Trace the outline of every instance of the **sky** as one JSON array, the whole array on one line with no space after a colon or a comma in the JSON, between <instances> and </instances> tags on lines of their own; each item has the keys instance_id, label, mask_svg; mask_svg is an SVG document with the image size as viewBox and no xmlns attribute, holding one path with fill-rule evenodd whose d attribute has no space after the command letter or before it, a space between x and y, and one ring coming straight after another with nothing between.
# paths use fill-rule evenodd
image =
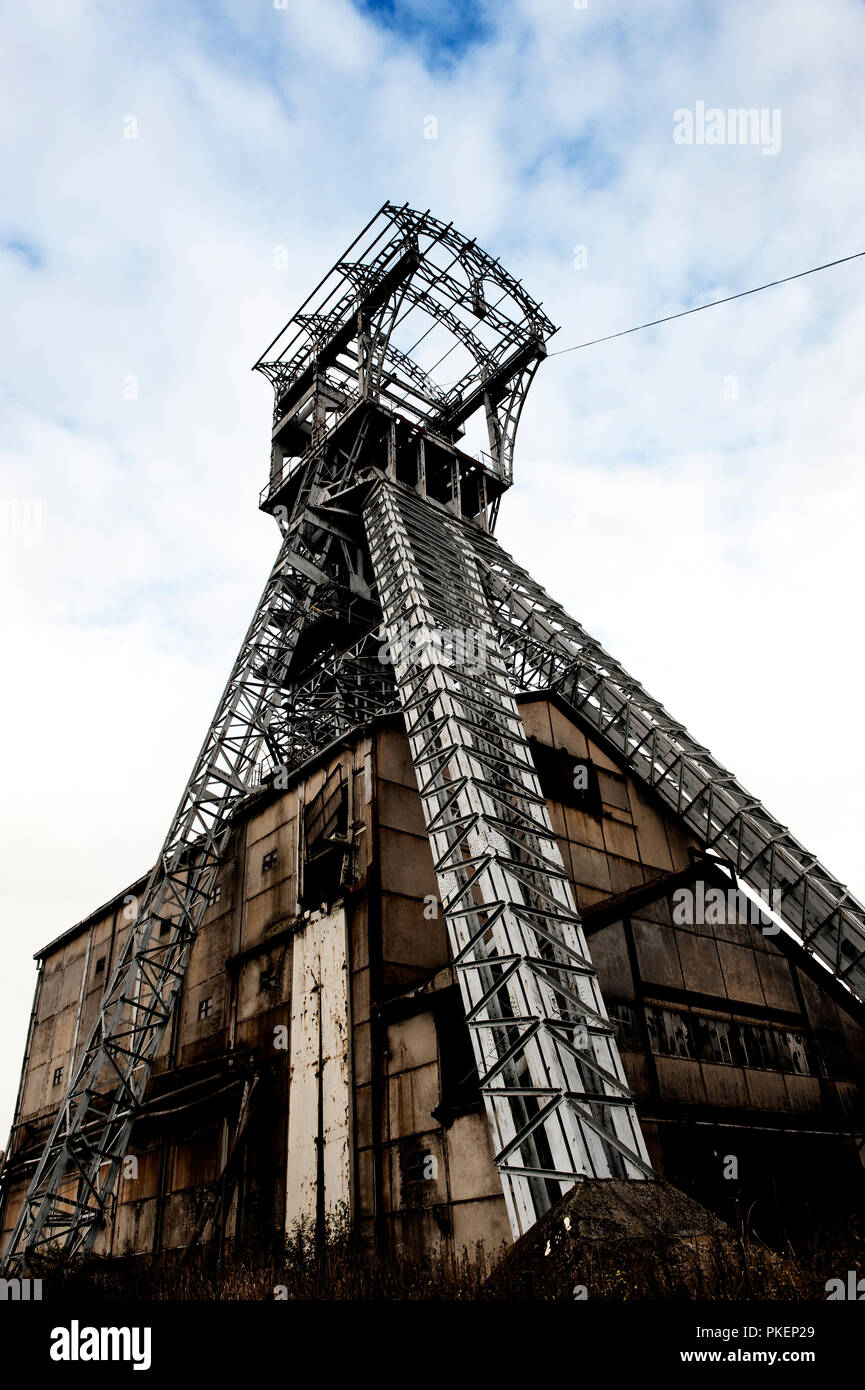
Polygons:
<instances>
[{"instance_id":1,"label":"sky","mask_svg":"<svg viewBox=\"0 0 865 1390\"><path fill-rule=\"evenodd\" d=\"M139 876L155 859L275 554L277 528L256 508L269 460L270 389L251 363L384 200L430 209L501 259L559 326L554 351L863 250L865 9L860 0L653 0L479 0L18 0L0 13L2 200L0 204L0 454L0 602L3 726L0 1024L0 1147L11 1121L35 978L33 952ZM862 622L865 258L732 304L545 362L535 379L516 440L515 487L503 503L498 534L506 548L860 898L865 894L861 831L865 746L853 731L865 668ZM710 112L742 108L765 112L765 138L742 142Z\"/></svg>"}]
</instances>

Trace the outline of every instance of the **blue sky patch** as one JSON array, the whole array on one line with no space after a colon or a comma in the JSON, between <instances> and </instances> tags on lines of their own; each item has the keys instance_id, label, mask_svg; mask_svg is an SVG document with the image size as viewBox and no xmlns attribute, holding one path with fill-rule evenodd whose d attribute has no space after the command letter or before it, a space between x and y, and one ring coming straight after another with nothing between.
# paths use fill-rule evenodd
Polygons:
<instances>
[{"instance_id":1,"label":"blue sky patch","mask_svg":"<svg viewBox=\"0 0 865 1390\"><path fill-rule=\"evenodd\" d=\"M417 47L428 66L433 68L450 67L459 63L470 48L493 37L493 27L489 20L486 6L458 0L352 0L357 9L382 27Z\"/></svg>"}]
</instances>

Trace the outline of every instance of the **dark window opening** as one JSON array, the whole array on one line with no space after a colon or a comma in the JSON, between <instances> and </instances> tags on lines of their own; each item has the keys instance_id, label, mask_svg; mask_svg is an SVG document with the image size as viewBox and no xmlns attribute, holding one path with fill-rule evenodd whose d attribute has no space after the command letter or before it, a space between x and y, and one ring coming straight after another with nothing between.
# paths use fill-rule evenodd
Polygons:
<instances>
[{"instance_id":1,"label":"dark window opening","mask_svg":"<svg viewBox=\"0 0 865 1390\"><path fill-rule=\"evenodd\" d=\"M53 1075L53 1085L56 1086L60 1084L63 1074L63 1068L62 1066L55 1069Z\"/></svg>"},{"instance_id":2,"label":"dark window opening","mask_svg":"<svg viewBox=\"0 0 865 1390\"><path fill-rule=\"evenodd\" d=\"M626 1002L615 1001L608 1004L609 1018L615 1029L619 1051L638 1052L643 1052L643 1044L640 1033L639 1020L637 1011L633 1005Z\"/></svg>"},{"instance_id":3,"label":"dark window opening","mask_svg":"<svg viewBox=\"0 0 865 1390\"><path fill-rule=\"evenodd\" d=\"M647 1005L645 1010L651 1050L658 1055L761 1070L778 1071L802 1075L814 1075L816 1071L812 1045L805 1034L778 1026L750 1023Z\"/></svg>"},{"instance_id":4,"label":"dark window opening","mask_svg":"<svg viewBox=\"0 0 865 1390\"><path fill-rule=\"evenodd\" d=\"M213 1012L213 996L200 1000L198 1007L198 1020L206 1020Z\"/></svg>"},{"instance_id":5,"label":"dark window opening","mask_svg":"<svg viewBox=\"0 0 865 1390\"><path fill-rule=\"evenodd\" d=\"M278 850L273 849L263 856L262 863L262 872L267 873L276 867L278 862Z\"/></svg>"},{"instance_id":6,"label":"dark window opening","mask_svg":"<svg viewBox=\"0 0 865 1390\"><path fill-rule=\"evenodd\" d=\"M348 848L348 786L343 767L340 763L333 770L317 795L304 806L304 858L301 902L304 907L314 907L334 901L343 887L343 868Z\"/></svg>"},{"instance_id":7,"label":"dark window opening","mask_svg":"<svg viewBox=\"0 0 865 1390\"><path fill-rule=\"evenodd\" d=\"M273 988L276 984L277 980L276 970L273 966L268 966L259 973L259 993L263 993Z\"/></svg>"},{"instance_id":8,"label":"dark window opening","mask_svg":"<svg viewBox=\"0 0 865 1390\"><path fill-rule=\"evenodd\" d=\"M402 1180L404 1184L417 1183L425 1180L425 1171L428 1154L419 1150L401 1157L401 1166Z\"/></svg>"},{"instance_id":9,"label":"dark window opening","mask_svg":"<svg viewBox=\"0 0 865 1390\"><path fill-rule=\"evenodd\" d=\"M461 1114L482 1108L482 1098L469 1028L465 1020L462 1003L458 987L454 986L443 991L434 1001L434 1016L438 1045L440 1081L440 1101L432 1116L446 1128Z\"/></svg>"},{"instance_id":10,"label":"dark window opening","mask_svg":"<svg viewBox=\"0 0 865 1390\"><path fill-rule=\"evenodd\" d=\"M422 1138L412 1138L399 1143L397 1151L400 1180L400 1202L403 1207L413 1209L432 1206L435 1200L439 1173L439 1161L437 1153ZM435 1217L438 1225L439 1218Z\"/></svg>"},{"instance_id":11,"label":"dark window opening","mask_svg":"<svg viewBox=\"0 0 865 1390\"><path fill-rule=\"evenodd\" d=\"M579 809L591 815L600 816L602 807L597 772L589 760L577 757L562 748L553 748L535 739L530 739L530 752L536 768L542 791L548 799Z\"/></svg>"},{"instance_id":12,"label":"dark window opening","mask_svg":"<svg viewBox=\"0 0 865 1390\"><path fill-rule=\"evenodd\" d=\"M817 1029L815 1039L818 1071L826 1077L846 1079L852 1078L855 1074L848 1051L841 1036L829 1030Z\"/></svg>"},{"instance_id":13,"label":"dark window opening","mask_svg":"<svg viewBox=\"0 0 865 1390\"><path fill-rule=\"evenodd\" d=\"M104 974L106 962L106 957L103 956L98 958L95 964L94 974L97 975Z\"/></svg>"},{"instance_id":14,"label":"dark window opening","mask_svg":"<svg viewBox=\"0 0 865 1390\"><path fill-rule=\"evenodd\" d=\"M646 1007L646 1013L651 1050L660 1055L697 1060L697 1053L691 1030L691 1021L688 1015L671 1010L651 1007Z\"/></svg>"}]
</instances>

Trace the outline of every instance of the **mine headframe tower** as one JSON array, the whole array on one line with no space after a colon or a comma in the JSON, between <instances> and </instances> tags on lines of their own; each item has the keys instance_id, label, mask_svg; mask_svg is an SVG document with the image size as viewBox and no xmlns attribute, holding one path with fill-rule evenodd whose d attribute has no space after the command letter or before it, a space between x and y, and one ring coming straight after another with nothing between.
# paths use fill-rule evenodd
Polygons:
<instances>
[{"instance_id":1,"label":"mine headframe tower","mask_svg":"<svg viewBox=\"0 0 865 1390\"><path fill-rule=\"evenodd\" d=\"M515 434L528 388L554 328L536 301L475 243L426 213L385 204L254 365L272 381L275 395L270 476L259 503L280 525L281 547L78 1064L37 1167L5 1256L13 1268L51 1244L69 1253L86 1251L111 1213L120 1165L229 839L231 815L266 775L277 778L379 713L402 711L494 1150L514 1236L524 1233L563 1191L584 1179L654 1177L515 699L519 689L555 689L633 773L783 916L788 930L855 994L865 998L865 909L512 559L492 537L501 497L511 485ZM465 434L480 422L484 448L469 447Z\"/></svg>"}]
</instances>

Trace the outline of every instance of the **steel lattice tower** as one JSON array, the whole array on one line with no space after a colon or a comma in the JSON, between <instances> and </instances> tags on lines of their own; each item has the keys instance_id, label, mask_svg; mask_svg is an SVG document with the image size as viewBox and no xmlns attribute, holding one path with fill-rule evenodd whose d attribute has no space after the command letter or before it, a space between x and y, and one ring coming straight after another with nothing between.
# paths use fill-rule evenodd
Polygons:
<instances>
[{"instance_id":1,"label":"steel lattice tower","mask_svg":"<svg viewBox=\"0 0 865 1390\"><path fill-rule=\"evenodd\" d=\"M501 498L511 484L515 434L528 387L555 328L524 288L472 241L427 214L386 204L254 365L275 387L270 479L259 501L281 527L280 551L183 796L29 1189L5 1257L13 1267L51 1243L70 1254L87 1250L111 1212L119 1170L228 840L231 816L259 782L262 764L286 772L375 714L402 710L495 1153L514 1235L524 1233L561 1193L583 1178L654 1176L514 697L522 689L554 689L662 800L782 916L796 939L855 994L865 999L865 908L504 552L492 536ZM461 448L467 424L485 422L487 451ZM446 361L447 388L433 378Z\"/></svg>"}]
</instances>

